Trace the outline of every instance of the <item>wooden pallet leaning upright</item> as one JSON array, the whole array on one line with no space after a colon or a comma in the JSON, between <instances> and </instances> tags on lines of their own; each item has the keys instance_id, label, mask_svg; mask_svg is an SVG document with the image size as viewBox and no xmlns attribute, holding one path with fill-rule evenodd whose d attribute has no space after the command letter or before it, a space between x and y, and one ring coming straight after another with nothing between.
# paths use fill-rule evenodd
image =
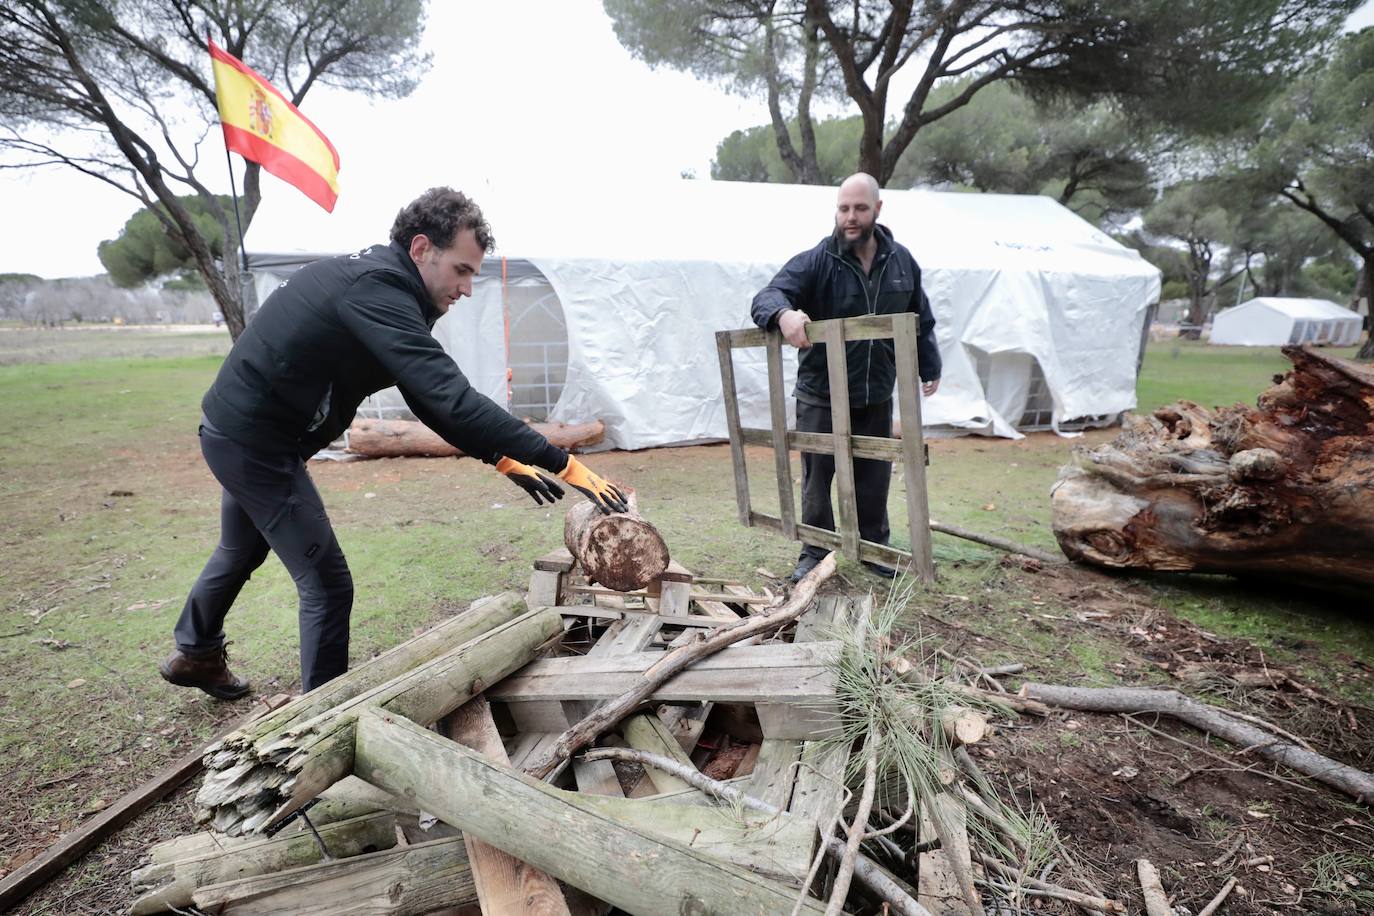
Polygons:
<instances>
[{"instance_id":1,"label":"wooden pallet leaning upright","mask_svg":"<svg viewBox=\"0 0 1374 916\"><path fill-rule=\"evenodd\" d=\"M752 329L719 331L716 335L740 522L747 527L763 525L804 543L841 551L849 560L876 562L900 568L909 567L923 582L934 580L919 389L917 315L907 313L810 322L805 326L809 341L826 344L833 433L800 432L787 430L780 332ZM892 339L896 353L897 399L902 417L902 439L852 435L850 422L846 341ZM875 459L903 465L911 552L861 539L858 527L853 458ZM792 485L790 450L835 456L838 497L838 533L798 522ZM771 429L742 427L732 350L760 346L767 351ZM746 444L773 447L780 511L777 518L752 509L744 448Z\"/></svg>"}]
</instances>

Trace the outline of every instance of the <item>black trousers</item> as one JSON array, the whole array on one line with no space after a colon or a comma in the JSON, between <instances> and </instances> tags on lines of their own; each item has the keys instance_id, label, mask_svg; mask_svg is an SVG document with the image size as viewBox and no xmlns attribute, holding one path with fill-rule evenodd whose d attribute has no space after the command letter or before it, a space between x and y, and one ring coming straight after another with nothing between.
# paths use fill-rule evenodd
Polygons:
<instances>
[{"instance_id":1,"label":"black trousers","mask_svg":"<svg viewBox=\"0 0 1374 916\"><path fill-rule=\"evenodd\" d=\"M302 461L297 455L259 452L239 445L202 421L199 438L206 462L222 487L220 540L193 587L174 630L177 648L193 656L218 651L224 643L224 619L241 589L271 550L283 562L296 584L299 598L300 659L303 690L308 691L347 671L349 625L353 596L352 577L320 496Z\"/></svg>"},{"instance_id":2,"label":"black trousers","mask_svg":"<svg viewBox=\"0 0 1374 916\"><path fill-rule=\"evenodd\" d=\"M859 531L862 539L887 545L890 535L887 508L892 462L855 458L853 462ZM831 500L831 487L835 472L835 457L802 452L802 523L834 531L835 521ZM890 437L892 433L892 399L879 404L851 408L851 431L853 435ZM798 400L796 405L797 431L833 433L831 406L814 405ZM801 551L801 558L811 557L818 560L830 553L826 548L806 544Z\"/></svg>"}]
</instances>

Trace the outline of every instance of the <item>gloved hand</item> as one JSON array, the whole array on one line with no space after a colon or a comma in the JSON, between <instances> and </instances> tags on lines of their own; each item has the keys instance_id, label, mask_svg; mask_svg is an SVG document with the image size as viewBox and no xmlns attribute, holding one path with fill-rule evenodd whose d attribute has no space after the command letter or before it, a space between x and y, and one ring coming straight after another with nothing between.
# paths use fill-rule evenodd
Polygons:
<instances>
[{"instance_id":1,"label":"gloved hand","mask_svg":"<svg viewBox=\"0 0 1374 916\"><path fill-rule=\"evenodd\" d=\"M608 515L614 512L624 512L629 510L625 495L613 484L598 476L570 454L566 468L557 476L580 491L599 508L602 513Z\"/></svg>"},{"instance_id":2,"label":"gloved hand","mask_svg":"<svg viewBox=\"0 0 1374 916\"><path fill-rule=\"evenodd\" d=\"M542 505L545 499L551 505L557 500L563 498L564 490L551 477L532 467L503 456L496 465L496 469L530 494L537 504Z\"/></svg>"}]
</instances>

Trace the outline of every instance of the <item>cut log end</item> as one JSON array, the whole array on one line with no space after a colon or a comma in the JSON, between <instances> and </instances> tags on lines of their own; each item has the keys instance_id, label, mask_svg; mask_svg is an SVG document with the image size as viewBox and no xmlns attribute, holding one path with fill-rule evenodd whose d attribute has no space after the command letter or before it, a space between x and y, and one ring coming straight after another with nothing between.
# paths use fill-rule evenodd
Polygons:
<instances>
[{"instance_id":1,"label":"cut log end","mask_svg":"<svg viewBox=\"0 0 1374 916\"><path fill-rule=\"evenodd\" d=\"M572 506L565 518L564 539L566 547L579 562L589 580L618 591L630 591L641 588L656 580L667 568L669 561L668 549L658 530L632 507L629 512L604 516L590 501Z\"/></svg>"}]
</instances>

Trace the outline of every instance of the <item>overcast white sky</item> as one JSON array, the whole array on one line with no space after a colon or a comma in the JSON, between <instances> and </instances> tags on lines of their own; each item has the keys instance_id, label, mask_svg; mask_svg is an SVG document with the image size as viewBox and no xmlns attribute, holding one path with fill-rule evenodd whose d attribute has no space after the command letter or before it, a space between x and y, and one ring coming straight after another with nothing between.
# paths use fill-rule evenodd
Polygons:
<instances>
[{"instance_id":1,"label":"overcast white sky","mask_svg":"<svg viewBox=\"0 0 1374 916\"><path fill-rule=\"evenodd\" d=\"M575 182L598 186L588 197L598 206L628 206L636 179L671 179L687 168L707 178L716 143L732 130L766 122L763 102L744 99L680 73L650 70L620 46L598 0L509 0L503 3L449 0L432 3L424 44L434 55L434 66L415 93L402 101L370 103L360 96L316 87L302 109L330 138L341 155L341 196L365 181L393 182L398 171L435 183L474 187L489 181L498 185L524 180ZM28 272L47 277L80 276L102 272L95 250L101 240L115 237L138 203L98 182L64 168L0 173L0 272ZM217 131L202 145L202 179L228 192ZM1349 28L1374 25L1373 0L1351 17ZM264 196L300 193L264 173Z\"/></svg>"}]
</instances>

